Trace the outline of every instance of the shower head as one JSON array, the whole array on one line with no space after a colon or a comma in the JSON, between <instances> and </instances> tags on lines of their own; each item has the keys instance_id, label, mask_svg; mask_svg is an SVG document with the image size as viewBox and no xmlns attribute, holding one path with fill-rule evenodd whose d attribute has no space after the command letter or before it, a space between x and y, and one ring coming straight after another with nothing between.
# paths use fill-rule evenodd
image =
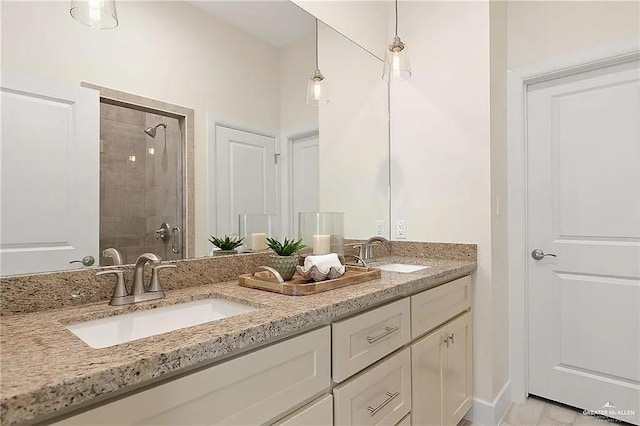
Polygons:
<instances>
[{"instance_id":1,"label":"shower head","mask_svg":"<svg viewBox=\"0 0 640 426\"><path fill-rule=\"evenodd\" d=\"M158 127L162 126L165 130L166 131L167 124L165 123L160 123L155 126L151 127L149 127L143 131L146 133L146 134L153 138L155 138Z\"/></svg>"}]
</instances>

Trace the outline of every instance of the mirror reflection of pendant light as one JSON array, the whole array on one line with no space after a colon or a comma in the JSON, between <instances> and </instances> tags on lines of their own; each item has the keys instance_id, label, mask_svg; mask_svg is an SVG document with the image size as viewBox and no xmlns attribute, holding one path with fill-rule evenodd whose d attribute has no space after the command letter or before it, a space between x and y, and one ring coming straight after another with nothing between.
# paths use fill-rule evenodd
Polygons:
<instances>
[{"instance_id":1,"label":"mirror reflection of pendant light","mask_svg":"<svg viewBox=\"0 0 640 426\"><path fill-rule=\"evenodd\" d=\"M315 60L316 68L308 83L306 97L306 103L315 106L328 103L329 102L326 82L325 78L318 67L318 21L316 18L315 39Z\"/></svg>"},{"instance_id":2,"label":"mirror reflection of pendant light","mask_svg":"<svg viewBox=\"0 0 640 426\"><path fill-rule=\"evenodd\" d=\"M406 47L398 35L398 0L395 0L395 35L391 43L385 53L385 57L383 75L383 79L393 82L405 80L409 79L411 75L411 69L408 55Z\"/></svg>"},{"instance_id":3,"label":"mirror reflection of pendant light","mask_svg":"<svg viewBox=\"0 0 640 426\"><path fill-rule=\"evenodd\" d=\"M79 22L93 29L111 29L118 26L118 21L115 0L71 0L70 13L73 18Z\"/></svg>"}]
</instances>

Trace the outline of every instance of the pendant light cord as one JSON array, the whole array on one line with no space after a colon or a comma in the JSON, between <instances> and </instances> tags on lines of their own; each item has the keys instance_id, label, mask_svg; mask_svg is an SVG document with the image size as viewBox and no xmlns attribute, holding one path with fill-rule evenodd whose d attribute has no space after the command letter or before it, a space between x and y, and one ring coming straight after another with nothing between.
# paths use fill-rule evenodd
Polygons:
<instances>
[{"instance_id":1,"label":"pendant light cord","mask_svg":"<svg viewBox=\"0 0 640 426\"><path fill-rule=\"evenodd\" d=\"M318 19L316 19L315 26L315 57L316 69L319 69L318 52Z\"/></svg>"},{"instance_id":2,"label":"pendant light cord","mask_svg":"<svg viewBox=\"0 0 640 426\"><path fill-rule=\"evenodd\" d=\"M398 32L398 0L395 0L395 35L397 38Z\"/></svg>"}]
</instances>

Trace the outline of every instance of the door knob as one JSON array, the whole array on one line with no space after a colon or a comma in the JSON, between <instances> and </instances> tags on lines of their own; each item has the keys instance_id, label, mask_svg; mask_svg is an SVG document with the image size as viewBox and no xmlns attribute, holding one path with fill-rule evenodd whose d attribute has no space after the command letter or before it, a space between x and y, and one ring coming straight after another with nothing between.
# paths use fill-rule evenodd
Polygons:
<instances>
[{"instance_id":1,"label":"door knob","mask_svg":"<svg viewBox=\"0 0 640 426\"><path fill-rule=\"evenodd\" d=\"M550 254L545 254L542 250L538 249L534 249L531 253L532 258L536 260L541 260L545 257L548 256L553 257L557 257L557 255L549 253Z\"/></svg>"},{"instance_id":2,"label":"door knob","mask_svg":"<svg viewBox=\"0 0 640 426\"><path fill-rule=\"evenodd\" d=\"M95 261L94 257L89 255L90 256L86 256L81 260L74 260L69 262L70 264L77 263L81 263L85 266L91 266L93 265Z\"/></svg>"}]
</instances>

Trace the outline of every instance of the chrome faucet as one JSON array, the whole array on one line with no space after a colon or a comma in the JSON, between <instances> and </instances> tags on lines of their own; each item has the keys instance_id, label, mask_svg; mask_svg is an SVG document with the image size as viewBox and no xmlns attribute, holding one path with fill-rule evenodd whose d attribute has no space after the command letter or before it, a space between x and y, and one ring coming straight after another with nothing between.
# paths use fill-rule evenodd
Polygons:
<instances>
[{"instance_id":1,"label":"chrome faucet","mask_svg":"<svg viewBox=\"0 0 640 426\"><path fill-rule=\"evenodd\" d=\"M112 262L114 266L118 266L123 264L122 257L120 251L114 248L106 248L102 253L103 257L108 257L112 259Z\"/></svg>"},{"instance_id":2,"label":"chrome faucet","mask_svg":"<svg viewBox=\"0 0 640 426\"><path fill-rule=\"evenodd\" d=\"M118 306L163 298L165 297L160 285L159 270L167 268L175 268L175 265L161 265L161 258L152 253L144 253L137 258L135 265L131 290L127 295L127 290L124 283L124 271L121 269L112 269L99 272L95 275L103 275L112 274L117 276L117 280L115 289L109 304L114 306ZM143 280L144 272L144 268L147 263L151 263L152 273L152 278L148 289L146 289Z\"/></svg>"},{"instance_id":3,"label":"chrome faucet","mask_svg":"<svg viewBox=\"0 0 640 426\"><path fill-rule=\"evenodd\" d=\"M359 250L359 257L364 261L372 259L374 257L373 248L374 244L379 243L389 243L389 240L381 236L375 236L370 238L365 242L356 246Z\"/></svg>"},{"instance_id":4,"label":"chrome faucet","mask_svg":"<svg viewBox=\"0 0 640 426\"><path fill-rule=\"evenodd\" d=\"M135 264L133 280L131 291L130 295L141 295L145 293L143 278L144 267L147 263L151 263L153 265L157 265L161 263L161 258L156 255L152 253L144 253L138 257Z\"/></svg>"}]
</instances>

